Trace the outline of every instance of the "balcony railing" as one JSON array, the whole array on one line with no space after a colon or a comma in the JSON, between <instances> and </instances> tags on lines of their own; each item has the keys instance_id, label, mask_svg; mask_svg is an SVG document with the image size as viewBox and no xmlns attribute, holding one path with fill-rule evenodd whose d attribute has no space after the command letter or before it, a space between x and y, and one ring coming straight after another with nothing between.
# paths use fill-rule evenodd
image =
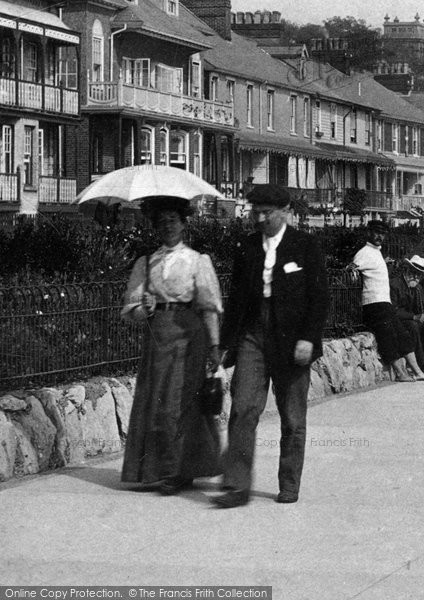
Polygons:
<instances>
[{"instance_id":1,"label":"balcony railing","mask_svg":"<svg viewBox=\"0 0 424 600\"><path fill-rule=\"evenodd\" d=\"M18 202L20 198L19 197L20 186L19 183L19 174L0 173L0 202Z\"/></svg>"},{"instance_id":2,"label":"balcony railing","mask_svg":"<svg viewBox=\"0 0 424 600\"><path fill-rule=\"evenodd\" d=\"M152 112L174 117L181 117L189 119L195 122L206 122L234 126L234 112L232 103L206 100L183 95L159 91L155 89L138 87L125 84L120 80L116 82L104 82L88 83L88 105L107 106L117 106Z\"/></svg>"},{"instance_id":3,"label":"balcony railing","mask_svg":"<svg viewBox=\"0 0 424 600\"><path fill-rule=\"evenodd\" d=\"M292 202L301 201L306 201L310 205L319 205L336 204L340 194L339 190L332 188L320 188L308 189L304 188L284 187L289 192Z\"/></svg>"},{"instance_id":4,"label":"balcony railing","mask_svg":"<svg viewBox=\"0 0 424 600\"><path fill-rule=\"evenodd\" d=\"M68 204L72 203L76 196L76 180L69 178L62 178L50 176L39 176L38 202L44 204Z\"/></svg>"},{"instance_id":5,"label":"balcony railing","mask_svg":"<svg viewBox=\"0 0 424 600\"><path fill-rule=\"evenodd\" d=\"M79 115L79 92L75 90L66 89L60 86L55 86L18 80L14 79L0 78L0 106L4 105L24 109L28 109L58 114L75 115Z\"/></svg>"},{"instance_id":6,"label":"balcony railing","mask_svg":"<svg viewBox=\"0 0 424 600\"><path fill-rule=\"evenodd\" d=\"M375 209L388 210L390 211L394 209L394 205L393 196L390 192L367 190L365 190L366 196L366 209Z\"/></svg>"},{"instance_id":7,"label":"balcony railing","mask_svg":"<svg viewBox=\"0 0 424 600\"><path fill-rule=\"evenodd\" d=\"M399 198L395 199L394 203L397 210L403 210L407 211L413 208L418 207L424 209L424 195L418 195L412 194L414 195L403 195Z\"/></svg>"}]
</instances>

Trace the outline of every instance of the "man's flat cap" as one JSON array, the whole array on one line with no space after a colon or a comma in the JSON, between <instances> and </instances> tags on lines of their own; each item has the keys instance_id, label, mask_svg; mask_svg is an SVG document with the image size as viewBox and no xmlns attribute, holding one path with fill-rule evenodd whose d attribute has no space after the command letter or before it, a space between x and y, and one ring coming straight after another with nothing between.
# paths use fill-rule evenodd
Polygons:
<instances>
[{"instance_id":1,"label":"man's flat cap","mask_svg":"<svg viewBox=\"0 0 424 600\"><path fill-rule=\"evenodd\" d=\"M276 184L258 184L248 193L246 197L249 202L253 204L266 204L273 205L280 208L283 208L290 204L291 201L289 193L285 188Z\"/></svg>"},{"instance_id":2,"label":"man's flat cap","mask_svg":"<svg viewBox=\"0 0 424 600\"><path fill-rule=\"evenodd\" d=\"M380 220L372 220L368 222L367 226L369 230L377 233L386 234L388 233L389 229L388 225L384 222Z\"/></svg>"}]
</instances>

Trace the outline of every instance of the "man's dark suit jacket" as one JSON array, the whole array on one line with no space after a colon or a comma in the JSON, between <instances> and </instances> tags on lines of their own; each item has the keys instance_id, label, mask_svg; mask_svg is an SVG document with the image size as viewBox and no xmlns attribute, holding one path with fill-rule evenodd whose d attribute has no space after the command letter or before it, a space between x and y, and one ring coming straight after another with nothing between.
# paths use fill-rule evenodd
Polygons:
<instances>
[{"instance_id":1,"label":"man's dark suit jacket","mask_svg":"<svg viewBox=\"0 0 424 600\"><path fill-rule=\"evenodd\" d=\"M318 245L314 237L288 226L277 249L276 262L273 271L271 306L272 316L274 320L277 358L282 367L293 364L294 350L297 340L306 340L313 343L313 361L322 354L322 333L326 318L328 302L327 279L323 259ZM248 237L240 249L234 263L231 292L225 310L221 336L221 347L235 350L242 336L259 315L263 296L263 271L265 256L262 243L262 234L258 232ZM289 272L294 266L288 263L295 263L300 270Z\"/></svg>"},{"instance_id":2,"label":"man's dark suit jacket","mask_svg":"<svg viewBox=\"0 0 424 600\"><path fill-rule=\"evenodd\" d=\"M390 287L391 301L395 308L398 315L401 320L413 320L414 315L424 313L424 298L423 289L419 283L415 288L409 288L403 276L400 275L390 280Z\"/></svg>"}]
</instances>

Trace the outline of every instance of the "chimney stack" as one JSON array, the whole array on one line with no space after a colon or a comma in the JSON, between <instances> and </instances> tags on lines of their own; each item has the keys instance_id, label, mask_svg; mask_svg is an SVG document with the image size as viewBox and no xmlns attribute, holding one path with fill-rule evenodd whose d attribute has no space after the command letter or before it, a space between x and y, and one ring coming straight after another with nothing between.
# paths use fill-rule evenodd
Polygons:
<instances>
[{"instance_id":1,"label":"chimney stack","mask_svg":"<svg viewBox=\"0 0 424 600\"><path fill-rule=\"evenodd\" d=\"M213 29L223 38L227 40L231 40L231 0L179 0L182 4Z\"/></svg>"}]
</instances>

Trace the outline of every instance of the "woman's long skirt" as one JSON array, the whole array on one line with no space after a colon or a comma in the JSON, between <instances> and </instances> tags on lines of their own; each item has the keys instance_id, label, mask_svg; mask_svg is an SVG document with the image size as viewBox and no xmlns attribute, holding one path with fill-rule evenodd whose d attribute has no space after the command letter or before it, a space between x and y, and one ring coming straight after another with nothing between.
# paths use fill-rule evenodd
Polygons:
<instances>
[{"instance_id":1,"label":"woman's long skirt","mask_svg":"<svg viewBox=\"0 0 424 600\"><path fill-rule=\"evenodd\" d=\"M219 438L214 417L201 414L198 392L202 385L205 377L207 351L205 326L200 316L192 308L181 311L158 311L147 323L145 340L138 375L126 443L122 477L122 481L151 483L175 476L190 478L218 475L220 471L220 459Z\"/></svg>"}]
</instances>

